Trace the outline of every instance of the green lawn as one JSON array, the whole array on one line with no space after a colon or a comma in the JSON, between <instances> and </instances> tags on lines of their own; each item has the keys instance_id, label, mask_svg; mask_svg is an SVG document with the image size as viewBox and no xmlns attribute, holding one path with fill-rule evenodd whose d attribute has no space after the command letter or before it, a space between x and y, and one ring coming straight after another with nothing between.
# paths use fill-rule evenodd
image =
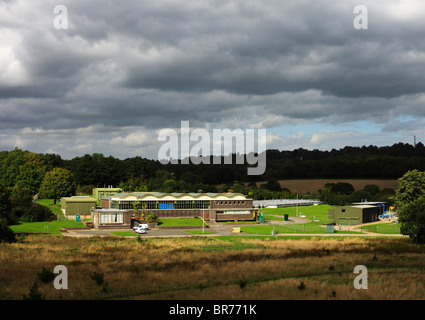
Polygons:
<instances>
[{"instance_id":1,"label":"green lawn","mask_svg":"<svg viewBox=\"0 0 425 320\"><path fill-rule=\"evenodd\" d=\"M41 233L58 234L61 228L75 228L75 227L79 228L83 228L86 226L82 222L70 221L51 221L24 223L17 225L13 225L9 227L16 233Z\"/></svg>"},{"instance_id":2,"label":"green lawn","mask_svg":"<svg viewBox=\"0 0 425 320\"><path fill-rule=\"evenodd\" d=\"M400 224L396 224L393 222L387 222L389 223L373 224L375 225L361 226L362 230L366 230L371 232L385 234L400 234Z\"/></svg>"},{"instance_id":3,"label":"green lawn","mask_svg":"<svg viewBox=\"0 0 425 320\"><path fill-rule=\"evenodd\" d=\"M121 232L110 232L111 234L119 236L128 236L137 237L138 235L137 233L129 231L123 231Z\"/></svg>"},{"instance_id":4,"label":"green lawn","mask_svg":"<svg viewBox=\"0 0 425 320\"><path fill-rule=\"evenodd\" d=\"M284 214L288 214L290 222L292 217L297 217L311 220L309 223L294 224L276 225L274 226L275 234L302 233L321 234L325 234L326 230L322 225L330 222L328 219L328 210L335 207L328 205L313 206L286 207L282 208L265 208L258 211L264 214L265 221L284 221ZM273 225L267 224L252 226L245 226L241 227L241 231L245 233L256 234L271 234L273 230ZM347 234L354 233L356 232L342 231L335 231L335 232Z\"/></svg>"},{"instance_id":5,"label":"green lawn","mask_svg":"<svg viewBox=\"0 0 425 320\"><path fill-rule=\"evenodd\" d=\"M334 206L326 205L318 205L316 206L313 205L309 206L302 206L294 207L272 208L265 208L258 211L263 212L266 219L273 220L283 220L283 216L288 213L289 219L292 217L300 217L302 214L306 219L310 219L313 222L318 219L318 223L321 224L329 223L328 216L328 210L334 208ZM280 217L272 217L272 215L278 216Z\"/></svg>"},{"instance_id":6,"label":"green lawn","mask_svg":"<svg viewBox=\"0 0 425 320\"><path fill-rule=\"evenodd\" d=\"M267 224L269 225L249 226L241 226L241 232L245 233L254 234L259 234L268 235L272 234L273 229L276 234L292 234L296 233L317 234L326 234L325 228L315 223L311 223L307 224L298 224L278 225L274 225ZM359 232L345 231L337 231L336 229L334 233L338 233L349 234L357 233Z\"/></svg>"},{"instance_id":7,"label":"green lawn","mask_svg":"<svg viewBox=\"0 0 425 320\"><path fill-rule=\"evenodd\" d=\"M38 203L47 207L57 216L59 213L60 221L55 220L50 222L48 221L39 222L23 223L16 225L9 226L16 233L38 233L59 234L59 230L62 228L83 228L86 226L81 222L71 221L65 220L62 210L61 211L59 200L55 206L53 199L38 199Z\"/></svg>"},{"instance_id":8,"label":"green lawn","mask_svg":"<svg viewBox=\"0 0 425 320\"><path fill-rule=\"evenodd\" d=\"M199 218L166 218L164 219L158 219L158 224L156 224L160 227L169 226L197 226L202 227L203 223L203 220Z\"/></svg>"}]
</instances>

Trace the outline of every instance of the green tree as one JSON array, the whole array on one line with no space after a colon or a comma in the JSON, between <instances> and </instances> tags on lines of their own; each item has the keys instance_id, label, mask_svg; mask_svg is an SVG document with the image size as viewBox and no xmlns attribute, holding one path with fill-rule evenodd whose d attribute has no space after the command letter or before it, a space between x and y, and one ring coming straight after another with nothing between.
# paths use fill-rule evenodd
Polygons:
<instances>
[{"instance_id":1,"label":"green tree","mask_svg":"<svg viewBox=\"0 0 425 320\"><path fill-rule=\"evenodd\" d=\"M372 200L372 197L370 193L364 190L358 190L350 194L348 198L350 202L359 202L367 200Z\"/></svg>"},{"instance_id":2,"label":"green tree","mask_svg":"<svg viewBox=\"0 0 425 320\"><path fill-rule=\"evenodd\" d=\"M422 195L421 197L403 206L403 211L398 211L399 219L401 226L401 233L408 235L416 243L425 243L425 199Z\"/></svg>"},{"instance_id":3,"label":"green tree","mask_svg":"<svg viewBox=\"0 0 425 320\"><path fill-rule=\"evenodd\" d=\"M380 191L380 190L379 186L372 184L368 184L370 185L367 185L362 189L367 192L372 196L373 196L377 195Z\"/></svg>"},{"instance_id":4,"label":"green tree","mask_svg":"<svg viewBox=\"0 0 425 320\"><path fill-rule=\"evenodd\" d=\"M10 200L10 195L8 190L0 181L0 219L2 219L5 221L6 225L10 225L12 221L11 215L12 207Z\"/></svg>"},{"instance_id":5,"label":"green tree","mask_svg":"<svg viewBox=\"0 0 425 320\"><path fill-rule=\"evenodd\" d=\"M28 153L23 156L24 164L19 166L19 174L17 178L18 179L16 183L18 186L28 188L32 193L34 195L39 192L40 185L47 171L46 165L40 154L32 153Z\"/></svg>"},{"instance_id":6,"label":"green tree","mask_svg":"<svg viewBox=\"0 0 425 320\"><path fill-rule=\"evenodd\" d=\"M418 243L425 243L425 172L415 170L407 172L403 177L399 179L399 187L396 191L394 198L393 198L396 206L400 224L401 224L401 234L407 234L414 241Z\"/></svg>"},{"instance_id":7,"label":"green tree","mask_svg":"<svg viewBox=\"0 0 425 320\"><path fill-rule=\"evenodd\" d=\"M6 187L0 182L0 242L15 242L15 236L13 232L9 227L12 221L11 212L12 207L9 198L9 193Z\"/></svg>"},{"instance_id":8,"label":"green tree","mask_svg":"<svg viewBox=\"0 0 425 320\"><path fill-rule=\"evenodd\" d=\"M331 191L332 192L337 194L348 195L354 192L354 188L350 183L344 182L337 182L336 184L332 184Z\"/></svg>"},{"instance_id":9,"label":"green tree","mask_svg":"<svg viewBox=\"0 0 425 320\"><path fill-rule=\"evenodd\" d=\"M267 181L267 183L261 185L261 188L264 188L270 191L281 191L281 187L279 183L276 179L272 178Z\"/></svg>"},{"instance_id":10,"label":"green tree","mask_svg":"<svg viewBox=\"0 0 425 320\"><path fill-rule=\"evenodd\" d=\"M3 242L7 242L9 243L17 241L14 233L9 227L6 220L2 218L0 218L0 243Z\"/></svg>"},{"instance_id":11,"label":"green tree","mask_svg":"<svg viewBox=\"0 0 425 320\"><path fill-rule=\"evenodd\" d=\"M42 182L40 190L40 194L41 198L49 198L54 199L54 204L56 204L56 200L64 196L70 196L75 193L75 186L73 174L67 169L61 168L55 168L52 170L47 172Z\"/></svg>"},{"instance_id":12,"label":"green tree","mask_svg":"<svg viewBox=\"0 0 425 320\"><path fill-rule=\"evenodd\" d=\"M19 167L25 164L24 157L27 152L23 151L20 149L16 149L9 152L4 153L1 161L0 174L0 178L3 184L7 187L11 187L15 185L19 179L20 172Z\"/></svg>"},{"instance_id":13,"label":"green tree","mask_svg":"<svg viewBox=\"0 0 425 320\"><path fill-rule=\"evenodd\" d=\"M11 202L13 206L15 206L26 207L31 205L33 200L33 193L28 187L16 185L12 188L10 188L10 192Z\"/></svg>"}]
</instances>

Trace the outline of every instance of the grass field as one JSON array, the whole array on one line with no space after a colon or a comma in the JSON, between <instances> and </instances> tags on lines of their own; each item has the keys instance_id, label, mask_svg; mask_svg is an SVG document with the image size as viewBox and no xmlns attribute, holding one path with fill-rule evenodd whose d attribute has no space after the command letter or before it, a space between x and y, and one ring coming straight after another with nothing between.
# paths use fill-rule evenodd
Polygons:
<instances>
[{"instance_id":1,"label":"grass field","mask_svg":"<svg viewBox=\"0 0 425 320\"><path fill-rule=\"evenodd\" d=\"M117 236L126 237L137 237L140 235L136 233L131 231L114 231L110 232L110 233Z\"/></svg>"},{"instance_id":2,"label":"grass field","mask_svg":"<svg viewBox=\"0 0 425 320\"><path fill-rule=\"evenodd\" d=\"M256 234L270 234L273 230L275 234L294 233L311 233L322 234L326 233L325 227L323 225L329 222L328 217L328 210L334 207L333 206L325 205L320 205L316 206L312 205L312 206L276 208L265 208L258 211L264 214L265 221L266 223L261 225L245 226L241 227L241 231L245 233ZM302 218L310 220L312 222L307 223L276 225L267 224L268 221L283 221L285 213L288 215L290 220L294 217L299 217L303 216ZM353 233L350 231L335 231L341 233Z\"/></svg>"},{"instance_id":3,"label":"grass field","mask_svg":"<svg viewBox=\"0 0 425 320\"><path fill-rule=\"evenodd\" d=\"M16 233L42 233L55 234L59 234L59 230L62 228L83 228L86 226L82 222L70 221L64 220L59 221L52 221L24 223L17 225L13 225L9 227Z\"/></svg>"},{"instance_id":4,"label":"grass field","mask_svg":"<svg viewBox=\"0 0 425 320\"><path fill-rule=\"evenodd\" d=\"M312 222L316 222L320 224L325 224L329 222L328 217L328 210L335 207L328 205L312 205L310 206L287 207L279 208L264 208L258 211L263 212L265 217L271 220L277 219L278 220L283 220L284 215L287 214L289 215L289 218L294 217L298 217L305 216L305 218L311 220ZM275 216L279 216L279 218L273 217Z\"/></svg>"},{"instance_id":5,"label":"grass field","mask_svg":"<svg viewBox=\"0 0 425 320\"><path fill-rule=\"evenodd\" d=\"M400 234L400 224L396 224L393 222L389 222L387 223L383 223L371 225L361 226L362 230L366 230L374 233L389 234Z\"/></svg>"},{"instance_id":6,"label":"grass field","mask_svg":"<svg viewBox=\"0 0 425 320\"><path fill-rule=\"evenodd\" d=\"M0 244L0 261L5 262L0 264L0 300L19 300L28 295L33 284L37 282L39 292L45 299L82 300L86 299L133 300L339 300L363 299L368 300L407 300L422 299L425 295L425 246L415 245L405 238L351 238L347 237L335 239L313 237L309 239L284 240L267 237L203 237L155 239L121 238L117 237L97 238L70 238L50 234L26 235L22 242L11 244ZM43 268L52 271L56 265L66 266L68 273L68 290L56 290L51 282L43 283L38 276ZM356 265L365 265L368 270L368 290L357 290L352 286L356 275L353 271ZM95 272L104 277L104 283L97 284L90 276Z\"/></svg>"}]
</instances>

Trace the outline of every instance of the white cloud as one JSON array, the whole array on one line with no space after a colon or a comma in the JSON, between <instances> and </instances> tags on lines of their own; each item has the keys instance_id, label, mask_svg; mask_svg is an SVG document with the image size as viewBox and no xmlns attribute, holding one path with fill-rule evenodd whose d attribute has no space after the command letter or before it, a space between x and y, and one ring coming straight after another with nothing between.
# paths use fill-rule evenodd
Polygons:
<instances>
[{"instance_id":1,"label":"white cloud","mask_svg":"<svg viewBox=\"0 0 425 320\"><path fill-rule=\"evenodd\" d=\"M138 147L149 144L152 140L152 137L151 137L144 133L140 132L133 132L124 137L116 137L111 140L111 144L116 145L121 145L129 147Z\"/></svg>"}]
</instances>

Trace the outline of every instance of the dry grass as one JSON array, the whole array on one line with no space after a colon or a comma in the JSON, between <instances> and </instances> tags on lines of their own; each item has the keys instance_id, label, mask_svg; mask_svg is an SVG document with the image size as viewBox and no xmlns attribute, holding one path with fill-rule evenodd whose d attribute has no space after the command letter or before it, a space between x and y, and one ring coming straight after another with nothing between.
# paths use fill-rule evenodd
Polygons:
<instances>
[{"instance_id":1,"label":"dry grass","mask_svg":"<svg viewBox=\"0 0 425 320\"><path fill-rule=\"evenodd\" d=\"M425 264L424 247L410 244L406 239L373 239L351 238L331 239L315 238L307 240L273 240L247 239L241 240L251 249L237 250L204 250L222 245L228 248L233 244L214 238L163 239L152 239L139 243L134 239L104 238L72 238L48 235L31 235L20 244L0 244L0 299L22 299L34 282L38 282L40 292L48 299L187 299L191 300L216 299L232 300L255 299L267 300L284 299L421 299L425 296L425 275L423 271ZM52 283L44 284L39 281L37 275L44 267L52 271L56 265L65 265L68 270L68 290L55 290ZM353 281L357 275L353 273L354 267L361 264L368 268L369 289L365 290L354 290ZM99 286L88 276L94 272L104 274L105 284ZM301 281L306 288L299 289Z\"/></svg>"}]
</instances>

